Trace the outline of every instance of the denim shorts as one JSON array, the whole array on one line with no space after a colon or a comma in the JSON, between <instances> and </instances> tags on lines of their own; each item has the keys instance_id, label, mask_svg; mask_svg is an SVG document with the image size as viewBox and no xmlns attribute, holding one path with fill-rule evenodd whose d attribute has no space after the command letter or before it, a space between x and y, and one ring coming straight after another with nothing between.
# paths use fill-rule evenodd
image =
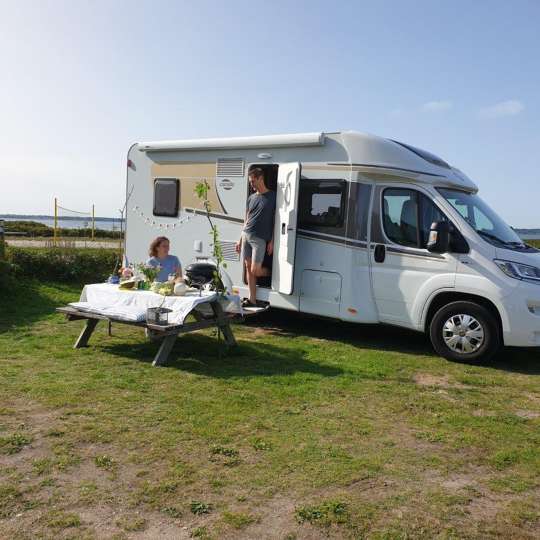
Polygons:
<instances>
[{"instance_id":1,"label":"denim shorts","mask_svg":"<svg viewBox=\"0 0 540 540\"><path fill-rule=\"evenodd\" d=\"M250 259L253 262L257 264L262 264L266 253L267 243L264 239L254 236L250 233L242 232L242 260Z\"/></svg>"}]
</instances>

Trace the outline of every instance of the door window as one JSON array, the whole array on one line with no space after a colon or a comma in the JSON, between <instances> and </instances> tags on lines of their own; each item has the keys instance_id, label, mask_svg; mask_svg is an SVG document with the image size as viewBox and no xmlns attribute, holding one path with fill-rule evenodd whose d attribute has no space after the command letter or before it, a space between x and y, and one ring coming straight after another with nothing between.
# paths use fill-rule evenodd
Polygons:
<instances>
[{"instance_id":1,"label":"door window","mask_svg":"<svg viewBox=\"0 0 540 540\"><path fill-rule=\"evenodd\" d=\"M347 185L346 181L336 180L314 180L302 179L300 183L298 224L299 228L337 234L344 231L345 225L345 216Z\"/></svg>"},{"instance_id":2,"label":"door window","mask_svg":"<svg viewBox=\"0 0 540 540\"><path fill-rule=\"evenodd\" d=\"M415 190L398 188L389 188L383 192L383 223L385 232L388 238L395 243L405 246L417 248L426 248L432 223L439 221L447 221L446 217L429 198Z\"/></svg>"}]
</instances>

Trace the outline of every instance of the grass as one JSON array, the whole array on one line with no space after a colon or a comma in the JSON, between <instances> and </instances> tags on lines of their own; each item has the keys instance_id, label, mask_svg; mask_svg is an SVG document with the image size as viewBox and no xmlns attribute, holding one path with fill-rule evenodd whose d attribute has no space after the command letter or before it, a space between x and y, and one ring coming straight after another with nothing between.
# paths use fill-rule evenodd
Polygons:
<instances>
[{"instance_id":1,"label":"grass","mask_svg":"<svg viewBox=\"0 0 540 540\"><path fill-rule=\"evenodd\" d=\"M536 350L505 350L493 364L484 367L451 363L434 356L424 336L393 328L357 326L276 311L235 329L240 347L220 360L215 337L208 331L182 337L173 350L171 366L157 369L150 366L157 344L145 341L141 331L114 325L112 338L99 326L87 349L71 349L82 323L69 323L53 312L55 306L77 299L80 287L23 281L0 299L0 537L48 537L64 529L70 537L99 538L134 534L180 536L187 530L193 538L344 538L536 538L540 529L540 353Z\"/></svg>"}]
</instances>

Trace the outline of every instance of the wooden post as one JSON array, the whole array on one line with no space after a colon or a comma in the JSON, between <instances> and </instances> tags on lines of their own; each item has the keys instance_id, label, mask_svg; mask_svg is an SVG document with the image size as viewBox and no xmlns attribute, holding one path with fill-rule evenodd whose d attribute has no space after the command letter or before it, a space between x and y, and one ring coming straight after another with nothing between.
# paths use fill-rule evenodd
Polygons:
<instances>
[{"instance_id":1,"label":"wooden post","mask_svg":"<svg viewBox=\"0 0 540 540\"><path fill-rule=\"evenodd\" d=\"M95 239L95 206L93 203L92 208L92 241L96 240Z\"/></svg>"},{"instance_id":2,"label":"wooden post","mask_svg":"<svg viewBox=\"0 0 540 540\"><path fill-rule=\"evenodd\" d=\"M53 245L56 246L57 244L57 235L58 215L58 210L57 199L55 196L54 201L54 219L53 240Z\"/></svg>"},{"instance_id":3,"label":"wooden post","mask_svg":"<svg viewBox=\"0 0 540 540\"><path fill-rule=\"evenodd\" d=\"M4 220L0 218L0 260L3 260L5 257L5 248L4 227Z\"/></svg>"}]
</instances>

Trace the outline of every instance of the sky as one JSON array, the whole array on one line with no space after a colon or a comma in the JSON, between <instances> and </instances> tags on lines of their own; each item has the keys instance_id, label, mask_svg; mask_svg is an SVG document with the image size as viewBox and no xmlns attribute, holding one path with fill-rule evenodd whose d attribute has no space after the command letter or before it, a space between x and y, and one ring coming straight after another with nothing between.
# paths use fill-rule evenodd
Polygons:
<instances>
[{"instance_id":1,"label":"sky","mask_svg":"<svg viewBox=\"0 0 540 540\"><path fill-rule=\"evenodd\" d=\"M124 202L126 150L135 141L353 129L403 141L433 152L465 172L479 185L481 196L514 227L540 227L540 164L540 1L452 0L294 1L169 1L0 0L0 213L52 213L54 196L63 207L87 212L94 203L97 216L117 216Z\"/></svg>"}]
</instances>

